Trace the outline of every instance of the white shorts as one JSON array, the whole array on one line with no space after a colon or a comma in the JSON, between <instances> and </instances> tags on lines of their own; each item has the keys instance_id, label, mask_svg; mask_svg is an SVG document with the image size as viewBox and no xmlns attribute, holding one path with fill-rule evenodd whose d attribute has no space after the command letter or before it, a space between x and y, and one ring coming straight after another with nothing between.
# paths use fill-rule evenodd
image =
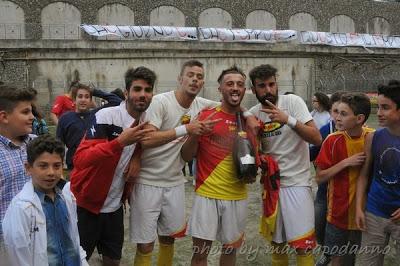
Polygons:
<instances>
[{"instance_id":1,"label":"white shorts","mask_svg":"<svg viewBox=\"0 0 400 266\"><path fill-rule=\"evenodd\" d=\"M247 212L247 199L241 200L221 200L203 197L196 194L193 200L193 206L188 228L187 234L197 238L213 241L216 240L220 241L224 246L238 248L241 244L244 238L244 232L246 224Z\"/></svg>"},{"instance_id":2,"label":"white shorts","mask_svg":"<svg viewBox=\"0 0 400 266\"><path fill-rule=\"evenodd\" d=\"M185 234L187 224L185 218L185 201L184 184L173 187L159 187L141 184L135 184L131 197L130 214L130 238L132 242L144 244L153 242L157 239L157 235L175 237L183 237Z\"/></svg>"},{"instance_id":3,"label":"white shorts","mask_svg":"<svg viewBox=\"0 0 400 266\"><path fill-rule=\"evenodd\" d=\"M295 248L309 249L315 247L314 210L313 197L311 187L281 187L279 194L279 203L275 231L273 235L273 242L278 243L284 243L286 242L290 245Z\"/></svg>"}]
</instances>

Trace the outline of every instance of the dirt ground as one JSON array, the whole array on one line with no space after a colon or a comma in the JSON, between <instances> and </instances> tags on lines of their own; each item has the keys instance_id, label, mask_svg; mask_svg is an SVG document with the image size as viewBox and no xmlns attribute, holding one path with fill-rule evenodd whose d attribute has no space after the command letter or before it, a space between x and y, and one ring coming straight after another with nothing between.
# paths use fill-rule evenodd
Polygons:
<instances>
[{"instance_id":1,"label":"dirt ground","mask_svg":"<svg viewBox=\"0 0 400 266\"><path fill-rule=\"evenodd\" d=\"M271 256L268 251L269 246L265 240L261 237L258 231L259 218L261 205L260 200L261 195L259 181L249 186L249 192L248 213L246 231L246 239L244 244L238 252L237 261L237 266L253 265L251 266L271 265ZM178 266L190 265L192 242L190 236L177 240L175 245L174 264ZM135 245L129 241L129 228L128 224L129 218L129 209L125 214L125 239L121 264L122 266L133 265L133 261L136 250ZM384 266L395 266L399 265L400 255L395 253L394 244L390 243L391 249L389 253L385 258ZM185 184L186 200L186 211L188 218L190 214L194 192L191 180ZM214 243L212 251L208 258L208 264L211 266L218 265L220 245L219 243ZM368 126L375 128L378 127L375 109L371 115L367 122ZM89 262L89 265L100 266L101 264L99 255L95 252ZM153 255L152 265L156 265L156 256L158 253L158 247L157 243ZM290 265L296 265L295 257L291 254L290 259ZM315 256L316 260L320 254L316 254ZM313 166L311 169L313 175ZM316 185L313 186L315 191Z\"/></svg>"},{"instance_id":2,"label":"dirt ground","mask_svg":"<svg viewBox=\"0 0 400 266\"><path fill-rule=\"evenodd\" d=\"M260 184L257 182L249 186L249 195L248 214L246 230L246 239L244 244L238 252L237 261L237 265L253 265L251 266L271 265L271 256L268 250L268 243L258 234L258 226L260 211ZM177 240L175 246L174 265L190 265L192 242L190 236ZM129 210L126 211L125 218L125 239L121 264L122 266L133 265L133 261L136 250L135 245L129 241L129 228L128 224L129 218ZM191 209L193 196L194 195L192 181L185 183L186 201L186 212L189 217ZM218 265L220 244L215 242L208 258L208 264L211 266ZM400 265L398 264L400 254L396 256L393 249L386 257L384 265L389 266ZM95 252L89 263L90 265L101 266L99 255ZM157 243L153 255L152 265L156 265L156 256L158 253L158 246ZM290 265L296 265L295 259L294 255L290 255ZM314 257L317 258L318 254ZM393 243L390 245L393 247Z\"/></svg>"}]
</instances>

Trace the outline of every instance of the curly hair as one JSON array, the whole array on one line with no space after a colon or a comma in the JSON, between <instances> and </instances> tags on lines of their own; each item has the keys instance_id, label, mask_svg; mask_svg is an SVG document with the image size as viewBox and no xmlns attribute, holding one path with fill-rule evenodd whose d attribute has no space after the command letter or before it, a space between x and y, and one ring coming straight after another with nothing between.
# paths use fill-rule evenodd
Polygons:
<instances>
[{"instance_id":1,"label":"curly hair","mask_svg":"<svg viewBox=\"0 0 400 266\"><path fill-rule=\"evenodd\" d=\"M141 66L140 67L134 68L129 68L126 72L124 77L125 79L125 87L127 91L129 91L132 85L133 81L141 79L145 81L153 88L155 84L157 77L155 73L151 70L145 67Z\"/></svg>"},{"instance_id":2,"label":"curly hair","mask_svg":"<svg viewBox=\"0 0 400 266\"><path fill-rule=\"evenodd\" d=\"M276 77L277 69L272 66L268 64L263 64L254 68L249 72L249 76L251 83L251 84L254 88L255 81L256 79L263 80L269 79L271 77Z\"/></svg>"},{"instance_id":3,"label":"curly hair","mask_svg":"<svg viewBox=\"0 0 400 266\"><path fill-rule=\"evenodd\" d=\"M59 140L52 136L48 134L44 134L44 135L39 136L31 141L28 145L27 148L27 160L30 165L33 165L36 159L42 154L46 152L50 153L50 154L54 153L58 154L61 158L62 161L64 157L65 148L64 150L64 144Z\"/></svg>"}]
</instances>

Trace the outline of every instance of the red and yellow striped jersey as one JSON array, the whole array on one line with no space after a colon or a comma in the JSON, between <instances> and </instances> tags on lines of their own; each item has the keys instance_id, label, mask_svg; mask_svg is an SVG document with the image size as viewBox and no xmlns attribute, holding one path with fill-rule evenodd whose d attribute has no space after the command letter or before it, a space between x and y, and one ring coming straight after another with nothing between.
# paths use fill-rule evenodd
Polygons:
<instances>
[{"instance_id":1,"label":"red and yellow striped jersey","mask_svg":"<svg viewBox=\"0 0 400 266\"><path fill-rule=\"evenodd\" d=\"M239 200L247 198L247 189L246 184L240 181L237 177L236 169L233 162L232 153L233 145L236 134L236 120L235 115L225 113L218 107L211 109L202 111L198 119L203 120L215 112L217 113L211 118L216 119L221 118L222 120L215 125L212 133L206 136L200 136L196 163L197 164L196 193L202 196L210 198L226 200Z\"/></svg>"},{"instance_id":2,"label":"red and yellow striped jersey","mask_svg":"<svg viewBox=\"0 0 400 266\"><path fill-rule=\"evenodd\" d=\"M361 167L348 167L341 171L329 180L328 184L327 199L328 197L327 216L327 220L332 224L340 228L348 230L354 230L358 229L355 223L355 198L357 178L358 178ZM370 132L375 131L370 128L363 127L363 132L361 136L356 138L350 136L344 131L338 131L329 135L323 143L320 151L315 163L320 169L325 170L335 165L341 161L357 153L364 151L365 136Z\"/></svg>"}]
</instances>

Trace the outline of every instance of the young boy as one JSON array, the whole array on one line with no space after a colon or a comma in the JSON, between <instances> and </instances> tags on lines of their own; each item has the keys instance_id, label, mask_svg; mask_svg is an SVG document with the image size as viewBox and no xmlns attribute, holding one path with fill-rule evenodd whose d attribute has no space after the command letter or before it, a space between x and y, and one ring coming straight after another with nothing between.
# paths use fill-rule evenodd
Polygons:
<instances>
[{"instance_id":1,"label":"young boy","mask_svg":"<svg viewBox=\"0 0 400 266\"><path fill-rule=\"evenodd\" d=\"M26 183L21 191L15 196L6 212L3 223L5 245L12 265L88 265L85 259L86 254L80 247L79 235L77 226L76 201L69 188L69 183L61 190L57 185L62 175L63 165L64 148L62 143L49 135L43 135L31 141L27 149L27 156L26 171L31 175L32 179Z\"/></svg>"},{"instance_id":2,"label":"young boy","mask_svg":"<svg viewBox=\"0 0 400 266\"><path fill-rule=\"evenodd\" d=\"M78 146L85 133L86 130L90 122L90 114L89 109L91 105L92 97L93 93L90 87L79 83L78 82L72 90L71 93L75 108L75 112L71 111L64 114L60 117L57 127L56 136L65 144L68 149L66 155L66 164L68 169L72 171L73 165L73 157Z\"/></svg>"},{"instance_id":3,"label":"young boy","mask_svg":"<svg viewBox=\"0 0 400 266\"><path fill-rule=\"evenodd\" d=\"M32 130L32 122L34 118L32 111L31 103L35 96L31 90L25 89L19 89L4 85L0 87L0 223L1 223L8 206L15 195L21 190L23 186L30 178L24 170L24 164L26 161L26 145L32 138L30 134ZM0 255L4 253L1 225L0 227Z\"/></svg>"},{"instance_id":4,"label":"young boy","mask_svg":"<svg viewBox=\"0 0 400 266\"><path fill-rule=\"evenodd\" d=\"M66 155L66 163L69 170L73 170L73 157L88 127L94 118L94 113L98 111L102 107L89 110L92 105L92 96L99 97L108 101L107 106L112 106L119 105L122 100L117 95L96 89L93 90L89 87L83 84L74 82L72 86L74 86L71 91L72 98L74 102L75 112L68 112L61 116L58 123L56 135L66 146L68 149Z\"/></svg>"},{"instance_id":5,"label":"young boy","mask_svg":"<svg viewBox=\"0 0 400 266\"><path fill-rule=\"evenodd\" d=\"M355 245L359 245L361 234L355 224L355 193L357 180L361 166L365 159L364 148L365 136L374 130L362 126L369 117L371 108L370 99L364 94L349 94L342 95L338 109L339 113L336 119L336 127L338 131L328 136L324 142L315 163L317 167L316 174L316 178L318 183L328 182L328 201L327 222L325 234L325 253L332 257L332 265L341 265L344 263L343 256L353 252L350 264L354 264L355 253L354 246L347 246L348 242Z\"/></svg>"},{"instance_id":6,"label":"young boy","mask_svg":"<svg viewBox=\"0 0 400 266\"><path fill-rule=\"evenodd\" d=\"M383 265L384 255L383 251L388 244L390 236L394 241L398 256L400 252L400 162L400 84L392 81L392 85L378 87L378 117L379 125L383 127L367 137L365 147L366 159L357 182L356 215L356 223L358 228L362 230L362 241L360 255L360 265ZM367 188L370 181L371 183L369 190ZM367 195L366 206L365 199Z\"/></svg>"}]
</instances>

